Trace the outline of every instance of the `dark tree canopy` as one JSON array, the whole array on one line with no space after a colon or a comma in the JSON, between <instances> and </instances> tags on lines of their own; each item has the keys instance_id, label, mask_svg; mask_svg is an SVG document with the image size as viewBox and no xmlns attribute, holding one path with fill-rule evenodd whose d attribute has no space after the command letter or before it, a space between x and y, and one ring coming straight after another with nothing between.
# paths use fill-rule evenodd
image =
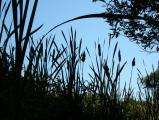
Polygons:
<instances>
[{"instance_id":1,"label":"dark tree canopy","mask_svg":"<svg viewBox=\"0 0 159 120\"><path fill-rule=\"evenodd\" d=\"M149 75L148 73L145 77L141 77L140 75L140 79L142 84L145 88L152 88L150 89L154 88L158 88L159 90L159 68L155 69L157 70L153 70Z\"/></svg>"},{"instance_id":2,"label":"dark tree canopy","mask_svg":"<svg viewBox=\"0 0 159 120\"><path fill-rule=\"evenodd\" d=\"M145 49L148 48L153 49L155 46L156 50L158 50L159 40L159 1L157 0L110 0L108 3L104 1L103 2L105 3L106 13L119 14L127 16L129 16L129 19L116 19L108 18L108 21L111 26L112 26L114 31L117 31L114 33L118 34L121 31L129 38L133 41L134 41L138 44L141 44Z\"/></svg>"}]
</instances>

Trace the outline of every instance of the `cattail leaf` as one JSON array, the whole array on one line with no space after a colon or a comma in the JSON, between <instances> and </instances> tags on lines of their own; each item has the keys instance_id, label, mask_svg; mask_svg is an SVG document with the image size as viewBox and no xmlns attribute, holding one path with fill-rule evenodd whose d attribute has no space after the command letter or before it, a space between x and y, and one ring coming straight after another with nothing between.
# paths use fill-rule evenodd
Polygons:
<instances>
[{"instance_id":1,"label":"cattail leaf","mask_svg":"<svg viewBox=\"0 0 159 120\"><path fill-rule=\"evenodd\" d=\"M22 52L23 57L22 55L22 62L24 59L25 54L27 46L27 45L29 41L30 34L32 27L34 19L37 6L38 2L38 0L35 0L33 6L30 18L29 23L27 29L26 38L24 42L23 49L23 54Z\"/></svg>"},{"instance_id":2,"label":"cattail leaf","mask_svg":"<svg viewBox=\"0 0 159 120\"><path fill-rule=\"evenodd\" d=\"M86 50L89 56L90 57L91 57L90 53L87 47L86 46Z\"/></svg>"},{"instance_id":3,"label":"cattail leaf","mask_svg":"<svg viewBox=\"0 0 159 120\"><path fill-rule=\"evenodd\" d=\"M61 31L62 34L65 41L67 45L68 46L69 46L65 35L63 31Z\"/></svg>"},{"instance_id":4,"label":"cattail leaf","mask_svg":"<svg viewBox=\"0 0 159 120\"><path fill-rule=\"evenodd\" d=\"M100 72L99 63L96 55L96 64L98 72L99 74Z\"/></svg>"},{"instance_id":5,"label":"cattail leaf","mask_svg":"<svg viewBox=\"0 0 159 120\"><path fill-rule=\"evenodd\" d=\"M137 68L137 70L139 73L139 74L143 76L140 70Z\"/></svg>"},{"instance_id":6,"label":"cattail leaf","mask_svg":"<svg viewBox=\"0 0 159 120\"><path fill-rule=\"evenodd\" d=\"M29 0L27 0L25 4L25 6L22 20L20 26L20 27L19 39L22 39L24 32L24 28L26 21L28 10L29 4Z\"/></svg>"},{"instance_id":7,"label":"cattail leaf","mask_svg":"<svg viewBox=\"0 0 159 120\"><path fill-rule=\"evenodd\" d=\"M64 47L63 43L62 45L62 49L66 49L65 51L65 55L68 56L68 54L66 47ZM62 55L63 57L64 59L64 55Z\"/></svg>"},{"instance_id":8,"label":"cattail leaf","mask_svg":"<svg viewBox=\"0 0 159 120\"><path fill-rule=\"evenodd\" d=\"M79 47L78 51L79 49L78 53L80 54L81 52L82 40L81 38L80 41Z\"/></svg>"},{"instance_id":9,"label":"cattail leaf","mask_svg":"<svg viewBox=\"0 0 159 120\"><path fill-rule=\"evenodd\" d=\"M55 26L47 32L44 36L45 36L58 27L64 24L68 23L72 21L84 19L89 18L110 18L117 19L118 21L119 18L123 19L128 16L125 16L121 14L122 15L117 14L113 14L102 12L104 13L90 14L81 16L68 20L61 23Z\"/></svg>"},{"instance_id":10,"label":"cattail leaf","mask_svg":"<svg viewBox=\"0 0 159 120\"><path fill-rule=\"evenodd\" d=\"M19 0L18 4L19 2L19 11L20 17L19 15L19 20L21 24L20 24L19 37L20 41L22 38L22 34L23 24L22 26L23 22L23 0Z\"/></svg>"},{"instance_id":11,"label":"cattail leaf","mask_svg":"<svg viewBox=\"0 0 159 120\"><path fill-rule=\"evenodd\" d=\"M100 77L95 70L93 66L92 68L90 65L90 67L93 72L96 78L97 77L100 81L101 78Z\"/></svg>"},{"instance_id":12,"label":"cattail leaf","mask_svg":"<svg viewBox=\"0 0 159 120\"><path fill-rule=\"evenodd\" d=\"M121 67L118 71L117 69L115 80L114 78L114 81L118 81L117 80L120 74L125 66L127 62L125 62Z\"/></svg>"},{"instance_id":13,"label":"cattail leaf","mask_svg":"<svg viewBox=\"0 0 159 120\"><path fill-rule=\"evenodd\" d=\"M53 43L58 53L60 51L58 46L56 42L54 40Z\"/></svg>"},{"instance_id":14,"label":"cattail leaf","mask_svg":"<svg viewBox=\"0 0 159 120\"><path fill-rule=\"evenodd\" d=\"M105 72L108 78L110 78L110 75L109 68L106 61L105 61L103 65L104 72Z\"/></svg>"},{"instance_id":15,"label":"cattail leaf","mask_svg":"<svg viewBox=\"0 0 159 120\"><path fill-rule=\"evenodd\" d=\"M48 39L48 42L49 44L52 39L50 38L52 38L52 34L51 34Z\"/></svg>"},{"instance_id":16,"label":"cattail leaf","mask_svg":"<svg viewBox=\"0 0 159 120\"><path fill-rule=\"evenodd\" d=\"M55 40L55 34L53 38L52 38L50 46L48 51L50 52L53 45L53 43Z\"/></svg>"},{"instance_id":17,"label":"cattail leaf","mask_svg":"<svg viewBox=\"0 0 159 120\"><path fill-rule=\"evenodd\" d=\"M114 48L113 54L113 58L112 58L113 60L117 49L118 43L119 42L117 42Z\"/></svg>"},{"instance_id":18,"label":"cattail leaf","mask_svg":"<svg viewBox=\"0 0 159 120\"><path fill-rule=\"evenodd\" d=\"M73 43L71 42L73 42L70 38L70 46L71 54L73 54L74 53L73 48Z\"/></svg>"},{"instance_id":19,"label":"cattail leaf","mask_svg":"<svg viewBox=\"0 0 159 120\"><path fill-rule=\"evenodd\" d=\"M4 52L6 50L9 39L10 31L11 33L12 24L11 24L7 33L7 38L4 42ZM6 25L4 23L4 29ZM6 28L7 28L7 27L6 26Z\"/></svg>"},{"instance_id":20,"label":"cattail leaf","mask_svg":"<svg viewBox=\"0 0 159 120\"><path fill-rule=\"evenodd\" d=\"M7 3L7 1L5 1L4 4L3 4L1 9L3 9L1 11L3 12ZM3 0L1 0L1 1L2 1Z\"/></svg>"},{"instance_id":21,"label":"cattail leaf","mask_svg":"<svg viewBox=\"0 0 159 120\"><path fill-rule=\"evenodd\" d=\"M81 55L81 61L84 62L86 57L85 50Z\"/></svg>"},{"instance_id":22,"label":"cattail leaf","mask_svg":"<svg viewBox=\"0 0 159 120\"><path fill-rule=\"evenodd\" d=\"M34 30L30 32L28 36L30 36L37 32L38 31L42 28L43 24L41 25L37 28ZM26 35L22 40L24 40L28 37Z\"/></svg>"},{"instance_id":23,"label":"cattail leaf","mask_svg":"<svg viewBox=\"0 0 159 120\"><path fill-rule=\"evenodd\" d=\"M73 42L73 37L74 33L73 35L73 29L71 25L71 39Z\"/></svg>"},{"instance_id":24,"label":"cattail leaf","mask_svg":"<svg viewBox=\"0 0 159 120\"><path fill-rule=\"evenodd\" d=\"M114 69L115 63L114 59L112 59L112 65L111 70L112 74L111 72L111 77L112 77L114 73Z\"/></svg>"},{"instance_id":25,"label":"cattail leaf","mask_svg":"<svg viewBox=\"0 0 159 120\"><path fill-rule=\"evenodd\" d=\"M121 61L121 53L119 49L118 54L118 59L120 63Z\"/></svg>"},{"instance_id":26,"label":"cattail leaf","mask_svg":"<svg viewBox=\"0 0 159 120\"><path fill-rule=\"evenodd\" d=\"M55 52L53 51L54 54L53 53L52 60L52 68L54 64L54 63L58 63L58 60L63 54L66 50L66 48L64 49L60 52L60 50L57 54L55 58L54 56L55 56ZM66 59L66 58L65 57L65 59Z\"/></svg>"},{"instance_id":27,"label":"cattail leaf","mask_svg":"<svg viewBox=\"0 0 159 120\"><path fill-rule=\"evenodd\" d=\"M9 31L5 23L4 22L3 26L6 33L7 35Z\"/></svg>"},{"instance_id":28,"label":"cattail leaf","mask_svg":"<svg viewBox=\"0 0 159 120\"><path fill-rule=\"evenodd\" d=\"M16 29L18 24L18 18L17 20L18 16L17 5L17 0L12 0L12 7L13 17L14 27L15 31L15 35L16 47L20 46L18 44L18 29ZM17 47L17 49L18 49L18 48Z\"/></svg>"},{"instance_id":29,"label":"cattail leaf","mask_svg":"<svg viewBox=\"0 0 159 120\"><path fill-rule=\"evenodd\" d=\"M73 37L74 39L72 40L76 43L75 40L76 42L76 39L77 33L75 29ZM77 44L73 44L75 45Z\"/></svg>"},{"instance_id":30,"label":"cattail leaf","mask_svg":"<svg viewBox=\"0 0 159 120\"><path fill-rule=\"evenodd\" d=\"M11 3L12 2L9 2L5 10L4 16L2 22L2 26L0 32L0 42L1 42L3 31L4 28L5 30L4 26L5 28L5 23L6 17L10 7Z\"/></svg>"},{"instance_id":31,"label":"cattail leaf","mask_svg":"<svg viewBox=\"0 0 159 120\"><path fill-rule=\"evenodd\" d=\"M55 79L59 73L64 65L66 61L66 59L62 60L61 62L56 68L51 75L51 77L54 73L55 74L54 77Z\"/></svg>"}]
</instances>

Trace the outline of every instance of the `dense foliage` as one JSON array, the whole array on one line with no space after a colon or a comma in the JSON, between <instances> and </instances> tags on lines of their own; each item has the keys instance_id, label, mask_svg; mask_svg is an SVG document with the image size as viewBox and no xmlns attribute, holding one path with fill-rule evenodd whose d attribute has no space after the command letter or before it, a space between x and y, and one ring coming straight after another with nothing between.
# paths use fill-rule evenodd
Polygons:
<instances>
[{"instance_id":1,"label":"dense foliage","mask_svg":"<svg viewBox=\"0 0 159 120\"><path fill-rule=\"evenodd\" d=\"M107 19L109 23L113 28L114 35L119 36L117 35L121 32L133 41L134 41L138 44L140 44L145 48L151 48L151 50L154 46L158 51L159 37L158 39L159 33L159 8L159 4L158 0L111 0L109 1L103 1L105 5L106 11L105 13L109 13L117 15L121 15L121 16L113 18L107 18Z\"/></svg>"}]
</instances>

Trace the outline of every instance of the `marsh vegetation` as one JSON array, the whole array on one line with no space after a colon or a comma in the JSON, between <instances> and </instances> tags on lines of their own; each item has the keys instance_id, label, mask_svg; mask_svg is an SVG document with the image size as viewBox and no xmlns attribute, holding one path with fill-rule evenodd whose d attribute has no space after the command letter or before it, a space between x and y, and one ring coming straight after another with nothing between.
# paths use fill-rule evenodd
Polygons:
<instances>
[{"instance_id":1,"label":"marsh vegetation","mask_svg":"<svg viewBox=\"0 0 159 120\"><path fill-rule=\"evenodd\" d=\"M139 86L138 96L134 96L134 92L131 84L125 86L121 89L121 74L127 63L126 61L122 61L122 57L118 42L113 46L113 51L112 55L108 54L105 57L104 44L97 42L95 44L95 49L96 51L95 60L91 59L93 55L90 53L88 48L82 44L82 40L77 40L78 33L70 26L70 33L68 36L61 30L61 35L64 41L65 42L58 46L55 35L46 34L37 40L33 38L35 31L38 35L38 31L42 26L42 25L37 28L32 28L34 22L34 18L38 4L38 0L34 0L32 4L29 4L29 0L24 1L22 0L0 0L0 20L1 18L0 27L0 120L57 120L61 119L70 120L105 120L103 119L112 120L158 120L159 116L159 104L158 81L158 72L153 67L152 74L145 76L142 73L138 68L138 88ZM86 59L90 58L93 62L89 66L91 71L89 74L89 81L84 74L84 65L87 64ZM110 40L107 40L108 48L110 47L113 36L118 36L118 32L113 32L116 34L110 36ZM135 57L131 64L131 77L135 66ZM10 26L7 20L8 16L12 15L12 20ZM133 37L129 32L132 29L128 28L128 36ZM110 23L113 20L112 26L116 19L108 19ZM32 10L28 10L29 5L32 5ZM131 81L132 77L127 79ZM140 37L139 34L135 38ZM138 40L142 43L142 39ZM146 44L144 41L144 48Z\"/></svg>"}]
</instances>

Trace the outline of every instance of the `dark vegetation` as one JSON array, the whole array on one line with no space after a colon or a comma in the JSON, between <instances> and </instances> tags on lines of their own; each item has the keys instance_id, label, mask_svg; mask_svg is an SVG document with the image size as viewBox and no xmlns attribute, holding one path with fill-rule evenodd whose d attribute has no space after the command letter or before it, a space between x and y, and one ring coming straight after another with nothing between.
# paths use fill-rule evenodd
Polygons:
<instances>
[{"instance_id":1,"label":"dark vegetation","mask_svg":"<svg viewBox=\"0 0 159 120\"><path fill-rule=\"evenodd\" d=\"M107 119L110 120L158 120L159 110L158 85L157 81L158 76L158 72L153 69L153 73L144 77L138 69L139 82L138 83L139 89L138 96L133 96L133 90L130 83L127 90L126 85L125 85L124 89L120 89L120 75L126 64L127 63L121 61L122 56L117 43L115 44L112 59L108 55L104 57L104 44L96 43L95 48L97 52L95 58L95 65L93 61L89 68L93 71L89 74L90 78L88 82L83 74L86 55L91 59L91 55L87 47L83 50L82 44L82 40L78 43L76 38L77 34L76 31L71 28L69 38L62 30L61 34L65 42L61 46L57 45L55 36L46 34L38 40L34 40L33 34L39 30L42 26L35 29L32 29L37 6L39 0L34 0L32 4L29 4L29 0L24 1L22 0L0 0L0 16L1 20L0 35L0 111L0 120L57 120L61 119L72 120L80 119L101 120ZM159 27L154 25L158 19L154 17L157 16L158 12L152 17L148 10L154 9L152 12L157 11L157 7L151 5L158 5L157 1L153 2L149 1L142 6L137 0L128 1L130 0L120 2L115 0L108 4L105 2L108 14L107 18L103 17L108 20L108 21L113 28L113 34L110 35L109 46L113 36L118 37L119 31L122 32L133 40L137 40L137 43L142 44L144 48L150 47L150 48L159 46L157 36ZM141 22L136 22L138 18L145 20L146 24L140 28L138 24L144 24ZM7 17L12 14L13 19L10 25L8 24ZM135 65L135 57L132 62L131 76ZM123 8L125 11L123 15L118 15ZM31 11L27 10L29 5L33 5ZM137 35L142 34L151 39L143 39L143 35ZM148 32L144 33L144 28L148 30ZM133 13L134 6L137 12ZM142 31L137 34L135 30L136 30ZM137 24L135 29L132 24ZM116 55L119 60L114 60ZM150 20L152 20L153 24L149 24ZM111 60L111 64L108 65L109 60ZM129 16L129 17L121 19L125 16ZM149 32L154 31L154 33L150 34ZM130 82L131 82L132 77L130 77ZM145 87L143 90L141 86Z\"/></svg>"}]
</instances>

